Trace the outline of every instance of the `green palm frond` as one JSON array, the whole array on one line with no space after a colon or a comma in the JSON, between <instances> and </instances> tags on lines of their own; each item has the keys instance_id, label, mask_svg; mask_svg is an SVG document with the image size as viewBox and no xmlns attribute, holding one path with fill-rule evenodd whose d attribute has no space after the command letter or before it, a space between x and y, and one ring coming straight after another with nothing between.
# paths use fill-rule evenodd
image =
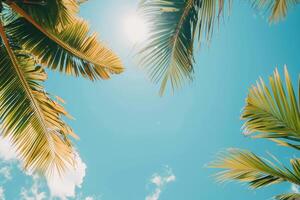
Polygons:
<instances>
[{"instance_id":1,"label":"green palm frond","mask_svg":"<svg viewBox=\"0 0 300 200\"><path fill-rule=\"evenodd\" d=\"M285 194L279 195L274 198L277 200L300 200L300 194L296 193L288 193L290 194Z\"/></svg>"},{"instance_id":2,"label":"green palm frond","mask_svg":"<svg viewBox=\"0 0 300 200\"><path fill-rule=\"evenodd\" d=\"M258 138L266 138L271 140L282 146L285 146L300 150L300 123L299 112L300 104L299 100L300 96L300 78L298 83L297 96L294 91L291 80L286 67L284 68L285 81L285 86L281 80L278 70L276 69L273 76L269 77L270 85L271 89L266 85L262 79L254 86L250 90L246 101L246 105L243 110L242 117L246 121L243 127L244 131L247 135L255 132L259 132L253 137ZM224 170L217 174L218 180L221 181L235 180L248 183L251 188L258 188L283 182L287 182L300 186L300 158L290 159L291 169L280 163L273 155L273 159L277 161L277 165L274 163L251 152L245 150L231 149L227 153L221 154L216 161L211 164L211 168L218 168ZM300 198L299 194L283 194L275 197L275 199L282 200L295 200Z\"/></svg>"},{"instance_id":3,"label":"green palm frond","mask_svg":"<svg viewBox=\"0 0 300 200\"><path fill-rule=\"evenodd\" d=\"M54 28L58 26L64 26L72 22L79 10L79 8L78 4L76 0L33 0L34 4L32 3L28 3L20 2L16 4L26 11L35 21L44 27L50 28Z\"/></svg>"},{"instance_id":4,"label":"green palm frond","mask_svg":"<svg viewBox=\"0 0 300 200\"><path fill-rule=\"evenodd\" d=\"M73 149L70 141L68 138L70 135L76 137L72 130L60 117L69 115L59 103L51 99L49 95L45 92L43 86L39 83L44 81L47 77L42 67L37 66L34 60L28 54L18 50L13 51L9 44L2 27L0 31L3 43L0 47L0 106L1 130L2 136L9 138L15 147L25 169L32 171L38 171L47 174L56 169L61 172L68 166L72 165L73 159Z\"/></svg>"},{"instance_id":5,"label":"green palm frond","mask_svg":"<svg viewBox=\"0 0 300 200\"><path fill-rule=\"evenodd\" d=\"M109 49L97 40L97 36L95 34L89 35L89 27L87 23L80 19L73 19L72 23L71 23L60 30L56 29L48 29L40 26L31 18L18 7L15 4L10 5L13 9L21 12L25 18L21 17L6 26L7 31L14 39L20 45L38 58L42 64L54 70L58 70L67 74L75 75L76 76L81 75L92 80L95 80L100 78L105 79L109 78L111 74L123 72L123 67L119 58Z\"/></svg>"},{"instance_id":6,"label":"green palm frond","mask_svg":"<svg viewBox=\"0 0 300 200\"><path fill-rule=\"evenodd\" d=\"M224 1L208 0L150 0L141 2L140 9L147 20L150 30L149 39L139 53L141 57L141 64L148 68L150 78L156 83L161 82L160 94L163 94L169 81L172 89L180 87L185 80L192 80L193 76L194 58L193 53L195 40L198 40L200 44L204 36L208 41L211 37L216 17L222 13L224 6Z\"/></svg>"},{"instance_id":7,"label":"green palm frond","mask_svg":"<svg viewBox=\"0 0 300 200\"><path fill-rule=\"evenodd\" d=\"M231 149L226 153L222 154L217 160L210 165L210 167L215 168L224 169L224 171L219 172L217 175L219 181L235 180L248 183L251 188L258 188L287 181L294 184L300 185L300 159L291 159L292 170L279 163L279 166L264 158L259 157L253 153L245 150Z\"/></svg>"},{"instance_id":8,"label":"green palm frond","mask_svg":"<svg viewBox=\"0 0 300 200\"><path fill-rule=\"evenodd\" d=\"M286 67L284 71L285 77L285 87L284 87L277 69L275 71L273 77L269 78L271 90L268 88L262 79L254 86L250 89L249 94L246 100L246 105L243 110L242 119L246 121L243 127L245 134L250 134L254 132L261 132L254 136L256 138L270 138L281 145L288 146L294 145L277 139L285 139L296 142L300 142L300 100L299 102L300 79L299 79L297 91L298 91L297 98Z\"/></svg>"},{"instance_id":9,"label":"green palm frond","mask_svg":"<svg viewBox=\"0 0 300 200\"><path fill-rule=\"evenodd\" d=\"M269 19L271 22L275 22L284 19L287 15L288 8L289 9L293 7L300 2L299 0L250 0L250 1L255 9L261 10L267 13L271 13L268 15L270 15Z\"/></svg>"}]
</instances>

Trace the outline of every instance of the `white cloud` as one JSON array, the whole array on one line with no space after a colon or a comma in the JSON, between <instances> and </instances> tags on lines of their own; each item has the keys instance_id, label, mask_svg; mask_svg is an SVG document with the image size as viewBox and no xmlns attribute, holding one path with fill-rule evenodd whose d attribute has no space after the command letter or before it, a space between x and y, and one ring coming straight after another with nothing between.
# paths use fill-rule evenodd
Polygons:
<instances>
[{"instance_id":1,"label":"white cloud","mask_svg":"<svg viewBox=\"0 0 300 200\"><path fill-rule=\"evenodd\" d=\"M294 184L292 184L291 189L293 193L300 193L299 186L298 186Z\"/></svg>"},{"instance_id":2,"label":"white cloud","mask_svg":"<svg viewBox=\"0 0 300 200\"><path fill-rule=\"evenodd\" d=\"M175 181L176 180L176 176L173 174L172 169L171 169L168 167L166 167L165 172L161 175L157 173L154 174L150 180L150 182L156 186L155 191L151 194L147 196L146 196L145 200L157 200L159 199L163 189L165 185L166 185L170 183Z\"/></svg>"},{"instance_id":3,"label":"white cloud","mask_svg":"<svg viewBox=\"0 0 300 200\"><path fill-rule=\"evenodd\" d=\"M12 179L11 174L11 168L9 166L5 166L1 168L0 169L0 175L4 177L6 181L7 180L11 180Z\"/></svg>"},{"instance_id":4,"label":"white cloud","mask_svg":"<svg viewBox=\"0 0 300 200\"><path fill-rule=\"evenodd\" d=\"M69 198L69 200L72 200L70 199L75 200L100 200L101 198L101 196L97 195L98 196L92 195L93 196L88 195L90 196L84 196L82 192L78 192L80 193L77 193L75 198Z\"/></svg>"},{"instance_id":5,"label":"white cloud","mask_svg":"<svg viewBox=\"0 0 300 200\"><path fill-rule=\"evenodd\" d=\"M75 153L75 159L74 166L70 167L66 170L64 174L61 175L60 176L56 170L51 177L47 177L47 183L50 190L52 196L61 198L62 199L67 199L67 197L75 197L75 193L76 187L80 188L83 181L84 176L85 178L86 165L81 159L78 153Z\"/></svg>"},{"instance_id":6,"label":"white cloud","mask_svg":"<svg viewBox=\"0 0 300 200\"><path fill-rule=\"evenodd\" d=\"M6 138L0 137L0 158L4 160L5 161L9 161L16 160L18 158L17 153L11 142L9 138L7 136Z\"/></svg>"},{"instance_id":7,"label":"white cloud","mask_svg":"<svg viewBox=\"0 0 300 200\"><path fill-rule=\"evenodd\" d=\"M45 200L46 198L46 193L44 192L40 192L40 191L42 188L42 179L37 175L32 175L33 183L30 188L26 189L27 188L22 187L20 195L21 200Z\"/></svg>"},{"instance_id":8,"label":"white cloud","mask_svg":"<svg viewBox=\"0 0 300 200\"><path fill-rule=\"evenodd\" d=\"M2 187L0 187L0 200L5 200L4 188Z\"/></svg>"},{"instance_id":9,"label":"white cloud","mask_svg":"<svg viewBox=\"0 0 300 200\"><path fill-rule=\"evenodd\" d=\"M58 172L54 172L52 176L47 178L47 184L51 194L51 196L60 198L61 199L67 199L67 197L75 198L76 187L80 188L84 177L85 177L86 165L81 159L78 153L74 150L75 151L74 155L75 157L74 166L69 166L64 174L59 175ZM38 178L33 174L28 171L22 171L26 174L32 176L33 180L33 184L31 188L27 189L23 187L21 193L21 197L25 200L42 200L46 198L46 194L43 192L38 192L40 187L39 183L41 178ZM0 159L6 162L15 161L20 161L17 154L16 150L13 146L9 138L4 138L0 136ZM7 180L11 179L10 171L8 167L4 167L0 169L0 175L3 175ZM89 200L93 200L93 197L85 197Z\"/></svg>"}]
</instances>

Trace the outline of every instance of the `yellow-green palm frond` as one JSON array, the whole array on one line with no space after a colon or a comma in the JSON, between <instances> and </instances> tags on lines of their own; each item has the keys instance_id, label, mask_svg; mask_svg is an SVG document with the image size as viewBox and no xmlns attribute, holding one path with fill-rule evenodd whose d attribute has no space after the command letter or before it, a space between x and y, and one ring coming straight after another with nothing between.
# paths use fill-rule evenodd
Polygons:
<instances>
[{"instance_id":1,"label":"yellow-green palm frond","mask_svg":"<svg viewBox=\"0 0 300 200\"><path fill-rule=\"evenodd\" d=\"M142 48L139 54L141 58L141 65L145 66L148 69L150 78L156 83L161 82L160 94L163 94L166 88L167 84L171 84L172 89L180 87L185 80L192 80L194 68L194 41L198 39L200 44L204 36L208 41L211 37L216 17L222 13L224 6L224 1L208 0L149 0L141 2L140 9L148 23L150 31L148 42Z\"/></svg>"},{"instance_id":2,"label":"yellow-green palm frond","mask_svg":"<svg viewBox=\"0 0 300 200\"><path fill-rule=\"evenodd\" d=\"M250 0L250 1L255 9L262 10L267 13L270 13L269 21L274 22L284 19L287 15L288 10L293 7L300 2L299 0Z\"/></svg>"},{"instance_id":3,"label":"yellow-green palm frond","mask_svg":"<svg viewBox=\"0 0 300 200\"><path fill-rule=\"evenodd\" d=\"M24 16L19 18L6 26L7 31L20 46L36 56L43 65L54 70L58 70L67 74L78 76L81 75L92 80L96 80L100 78L104 79L108 79L111 74L117 74L123 72L123 66L119 58L113 52L100 42L97 39L96 34L89 35L89 26L83 19L73 18L72 23L70 23L65 27L57 29L48 29L39 25L19 7L12 3L11 7Z\"/></svg>"},{"instance_id":4,"label":"yellow-green palm frond","mask_svg":"<svg viewBox=\"0 0 300 200\"><path fill-rule=\"evenodd\" d=\"M274 198L277 200L299 200L300 198L300 194L296 193L288 193L290 194L285 194L279 195Z\"/></svg>"},{"instance_id":5,"label":"yellow-green palm frond","mask_svg":"<svg viewBox=\"0 0 300 200\"><path fill-rule=\"evenodd\" d=\"M35 61L26 53L11 49L7 39L3 33L3 28L0 33L5 45L1 44L0 49L0 104L1 132L2 136L10 139L17 152L20 159L25 169L36 172L41 172L47 175L54 169L62 173L66 166L72 165L73 159L73 149L69 137L70 135L76 137L72 130L60 117L68 115L64 108L57 102L51 99L50 95L46 93L43 87L40 83L45 80L47 76L43 68L36 65Z\"/></svg>"},{"instance_id":6,"label":"yellow-green palm frond","mask_svg":"<svg viewBox=\"0 0 300 200\"><path fill-rule=\"evenodd\" d=\"M298 97L296 97L292 83L286 67L284 71L285 79L285 88L278 71L276 68L273 76L269 78L271 89L266 85L262 79L254 86L250 89L249 94L246 100L246 105L243 110L242 119L246 121L243 127L245 134L250 134L254 132L260 132L253 137L260 138L270 138L282 145L292 147L293 144L277 140L280 139L285 139L298 142L300 141L300 102L299 100L300 80L296 89Z\"/></svg>"},{"instance_id":7,"label":"yellow-green palm frond","mask_svg":"<svg viewBox=\"0 0 300 200\"><path fill-rule=\"evenodd\" d=\"M88 1L89 0L77 0L78 5L79 4L82 4Z\"/></svg>"},{"instance_id":8,"label":"yellow-green palm frond","mask_svg":"<svg viewBox=\"0 0 300 200\"><path fill-rule=\"evenodd\" d=\"M20 2L16 4L21 7L23 9L38 23L43 27L52 28L59 26L63 26L68 24L72 22L74 17L75 17L79 10L79 8L78 4L76 0L34 0L36 1L31 1L27 3L25 2Z\"/></svg>"},{"instance_id":9,"label":"yellow-green palm frond","mask_svg":"<svg viewBox=\"0 0 300 200\"><path fill-rule=\"evenodd\" d=\"M219 181L235 180L248 183L251 188L258 188L287 181L294 184L300 185L300 159L293 159L290 161L292 166L292 170L279 163L279 166L264 158L259 157L253 153L245 150L231 149L226 153L222 154L217 160L210 165L210 167L215 168L223 169L224 171L219 172L217 175Z\"/></svg>"}]
</instances>

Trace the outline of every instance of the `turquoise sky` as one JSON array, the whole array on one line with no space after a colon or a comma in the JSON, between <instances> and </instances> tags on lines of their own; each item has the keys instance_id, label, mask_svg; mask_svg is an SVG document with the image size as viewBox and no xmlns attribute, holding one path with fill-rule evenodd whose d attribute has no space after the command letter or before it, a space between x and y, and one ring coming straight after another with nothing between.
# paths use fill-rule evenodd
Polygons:
<instances>
[{"instance_id":1,"label":"turquoise sky","mask_svg":"<svg viewBox=\"0 0 300 200\"><path fill-rule=\"evenodd\" d=\"M100 33L100 38L120 55L126 67L126 72L107 81L91 82L51 72L46 86L49 91L65 99L67 103L66 108L77 120L69 122L81 139L75 142L81 157L87 166L86 175L81 188L76 192L84 196L90 196L103 200L144 200L146 196L155 191L155 186L149 182L154 173L164 173L167 165L176 177L175 182L164 185L159 200L264 200L282 192L288 192L291 185L284 184L254 191L248 190L246 186L235 183L217 184L212 176L217 171L204 167L214 159L217 153L229 147L236 147L250 149L261 155L271 152L284 160L297 155L296 151L291 151L262 140L252 140L241 135L241 122L239 117L249 87L261 76L265 78L271 75L276 66L282 71L285 63L295 83L300 71L300 7L291 10L286 20L278 24L271 25L244 1L235 1L229 18L222 22L216 30L210 48L204 47L196 55L195 80L173 95L168 94L163 97L158 96L158 87L149 81L144 70L138 67L133 57L134 52L123 30L123 18L137 7L138 0L91 0L82 6L81 15L89 21L93 29ZM13 181L5 183L7 199L18 199L16 190L31 183L18 169L13 169Z\"/></svg>"}]
</instances>

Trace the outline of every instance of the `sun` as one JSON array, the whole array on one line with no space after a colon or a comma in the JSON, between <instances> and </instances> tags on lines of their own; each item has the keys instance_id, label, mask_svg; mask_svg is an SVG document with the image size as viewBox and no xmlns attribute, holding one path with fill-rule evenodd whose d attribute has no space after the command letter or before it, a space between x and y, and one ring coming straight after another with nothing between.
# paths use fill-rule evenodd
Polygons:
<instances>
[{"instance_id":1,"label":"sun","mask_svg":"<svg viewBox=\"0 0 300 200\"><path fill-rule=\"evenodd\" d=\"M148 29L147 25L145 21L141 16L136 13L131 13L124 17L124 22L123 24L125 33L129 42L136 44L136 43L140 43L146 40L148 35Z\"/></svg>"}]
</instances>

